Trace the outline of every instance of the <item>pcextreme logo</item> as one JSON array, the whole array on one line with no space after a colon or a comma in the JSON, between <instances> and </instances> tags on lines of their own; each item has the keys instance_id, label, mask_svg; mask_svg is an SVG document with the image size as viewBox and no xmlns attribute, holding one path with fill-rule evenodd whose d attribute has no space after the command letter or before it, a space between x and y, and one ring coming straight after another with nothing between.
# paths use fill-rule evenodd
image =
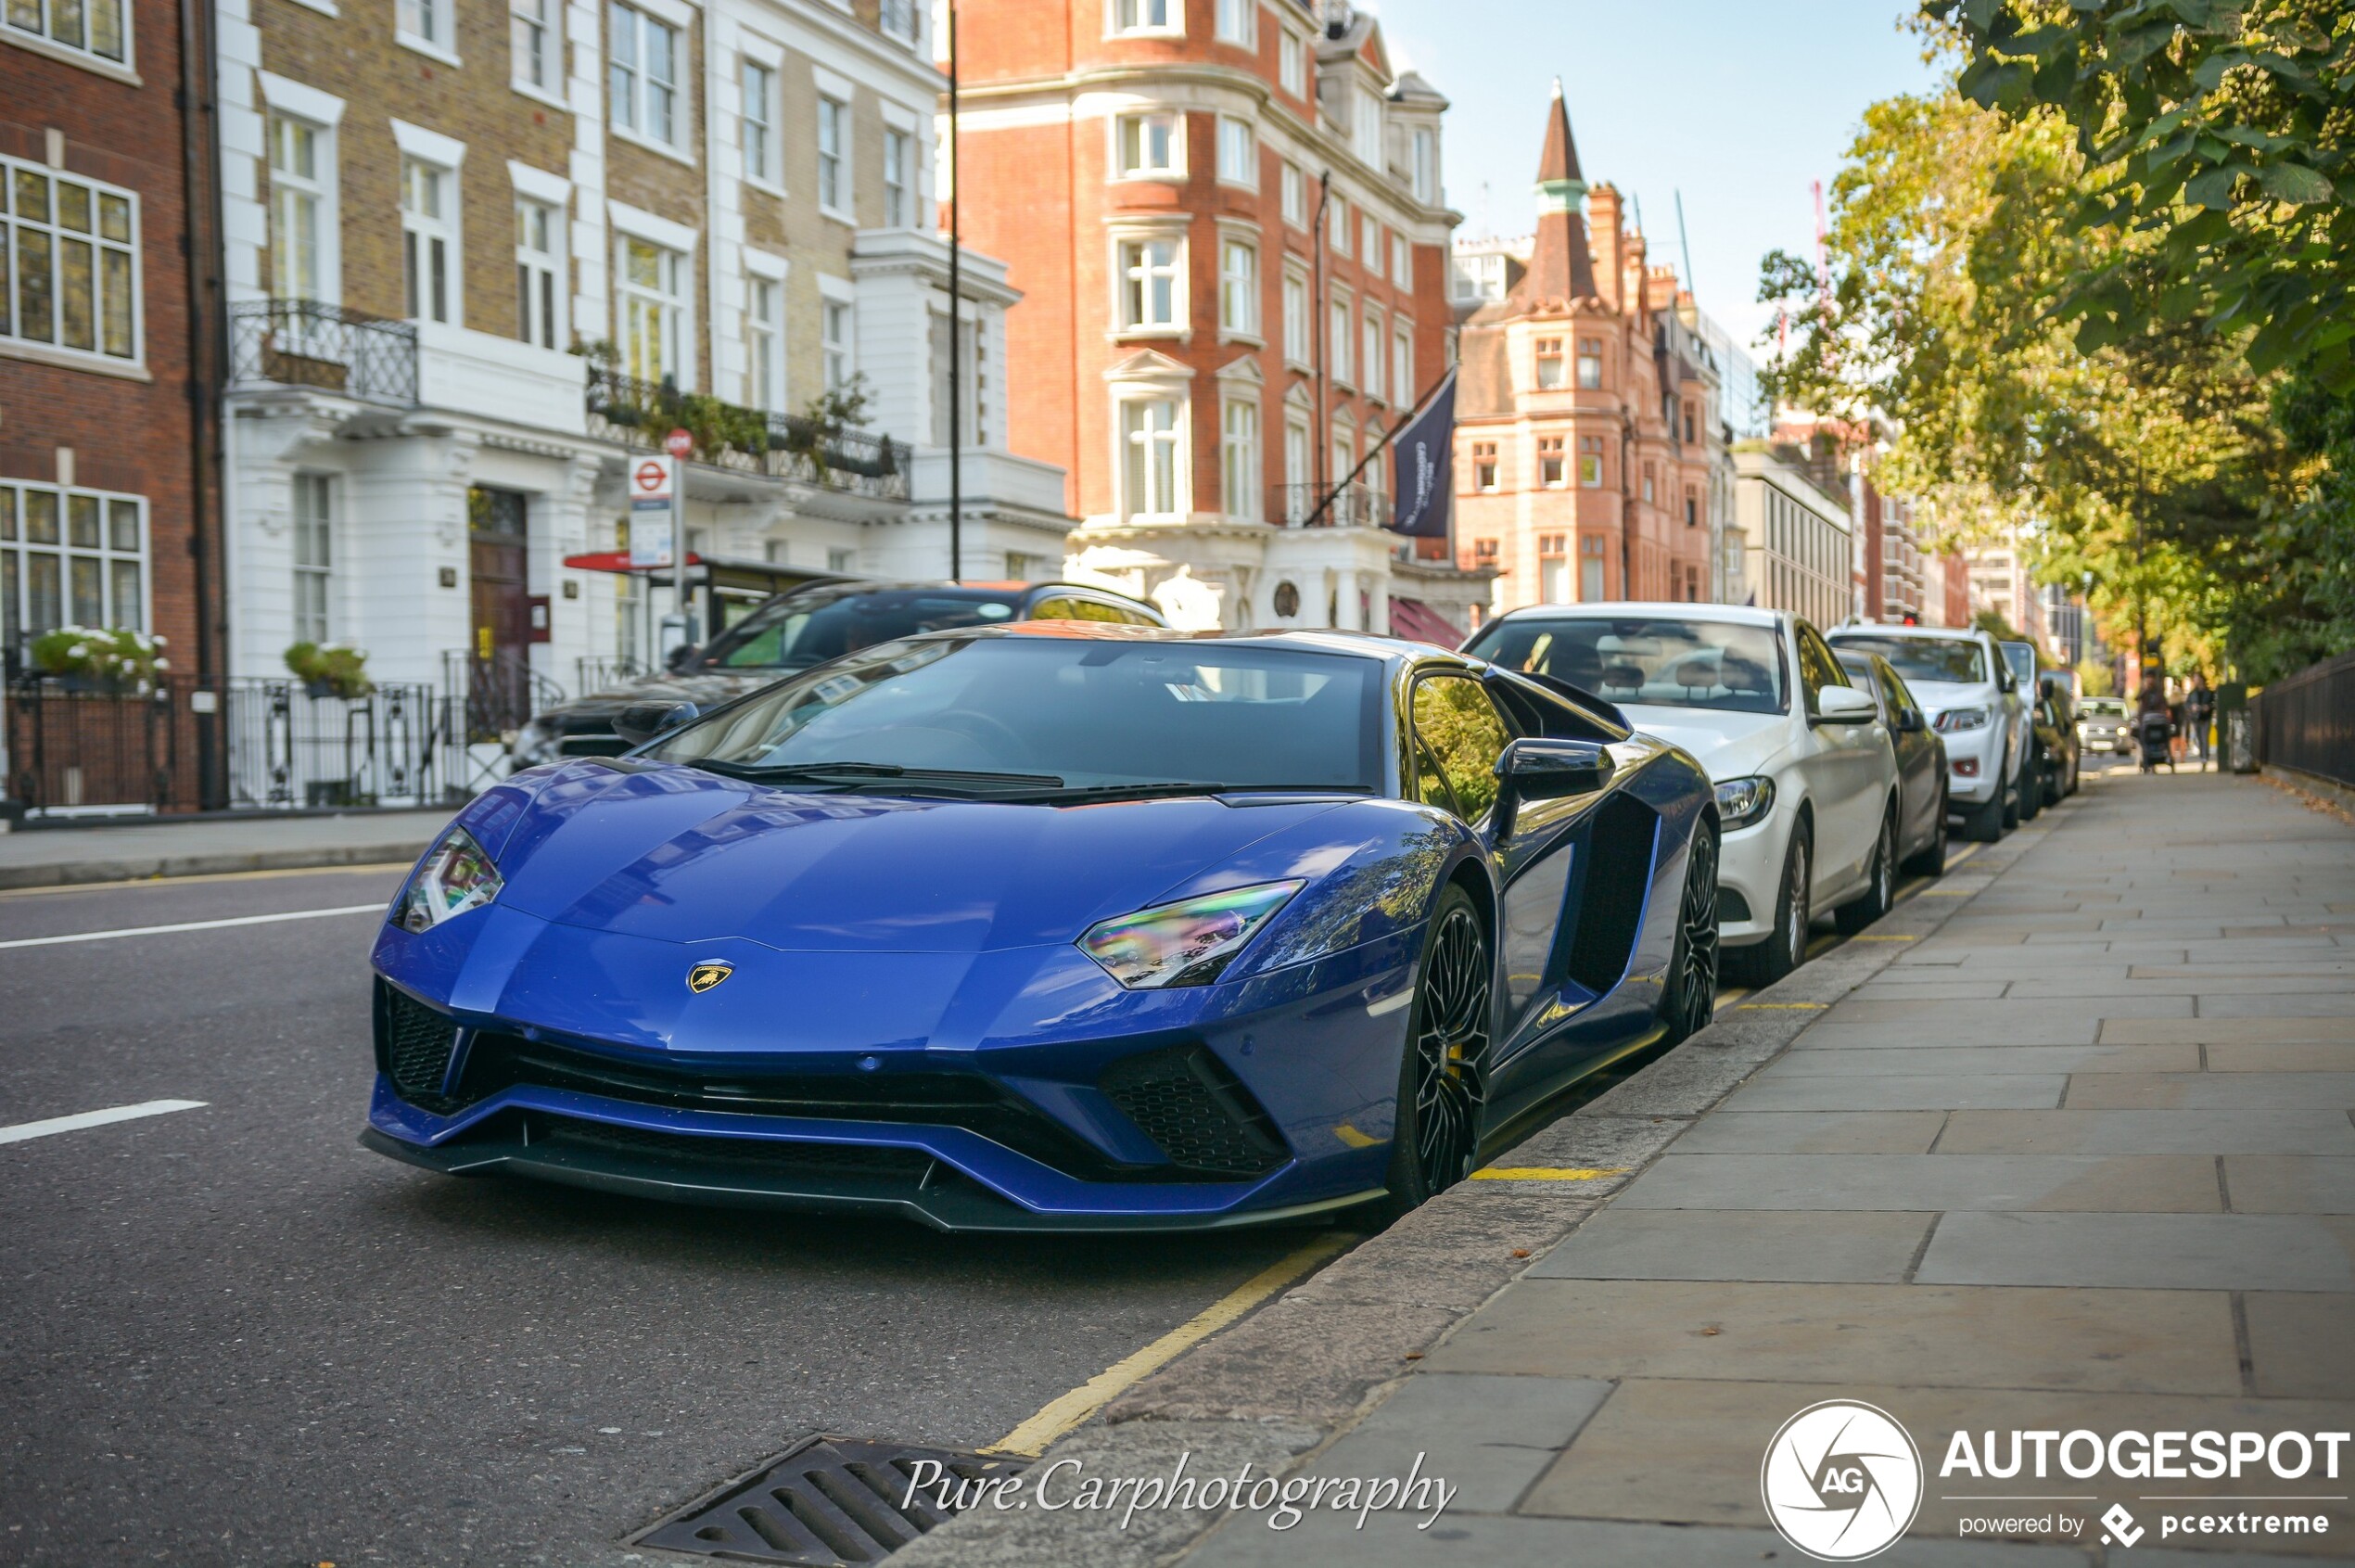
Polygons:
<instances>
[{"instance_id":1,"label":"pcextreme logo","mask_svg":"<svg viewBox=\"0 0 2355 1568\"><path fill-rule=\"evenodd\" d=\"M1807 1556L1825 1562L1853 1562L1877 1555L1899 1539L1913 1523L1922 1500L1924 1464L1907 1430L1886 1412L1860 1401L1828 1400L1808 1407L1788 1420L1769 1443L1762 1468L1762 1496L1768 1515L1784 1538Z\"/></svg>"}]
</instances>

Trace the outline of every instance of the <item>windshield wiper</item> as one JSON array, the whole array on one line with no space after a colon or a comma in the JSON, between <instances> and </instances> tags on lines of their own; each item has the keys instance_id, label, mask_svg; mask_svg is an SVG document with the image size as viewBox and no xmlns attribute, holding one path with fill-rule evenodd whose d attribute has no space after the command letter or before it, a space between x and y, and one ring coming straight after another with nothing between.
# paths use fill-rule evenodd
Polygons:
<instances>
[{"instance_id":1,"label":"windshield wiper","mask_svg":"<svg viewBox=\"0 0 2355 1568\"><path fill-rule=\"evenodd\" d=\"M895 764L854 761L822 762L758 765L705 758L691 765L726 776L760 784L809 783L851 784L882 780L910 785L992 790L1010 788L1058 789L1064 783L1059 775L913 768Z\"/></svg>"},{"instance_id":2,"label":"windshield wiper","mask_svg":"<svg viewBox=\"0 0 2355 1568\"><path fill-rule=\"evenodd\" d=\"M1200 782L1151 782L1045 789L1009 794L996 798L1022 803L1045 803L1261 794L1360 795L1371 793L1364 785L1238 784Z\"/></svg>"}]
</instances>

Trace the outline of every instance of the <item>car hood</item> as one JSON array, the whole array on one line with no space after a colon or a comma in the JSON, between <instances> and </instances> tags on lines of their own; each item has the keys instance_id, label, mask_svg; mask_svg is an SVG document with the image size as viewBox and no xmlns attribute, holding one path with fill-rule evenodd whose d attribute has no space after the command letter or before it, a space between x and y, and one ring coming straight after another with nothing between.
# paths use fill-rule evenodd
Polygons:
<instances>
[{"instance_id":1,"label":"car hood","mask_svg":"<svg viewBox=\"0 0 2355 1568\"><path fill-rule=\"evenodd\" d=\"M619 768L583 761L521 774L480 799L463 818L491 852L506 880L501 906L562 924L681 943L740 937L786 951L974 952L1069 941L1096 922L1203 887L1187 885L1238 860L1246 848L1347 805L1330 797L1236 806L1202 797L1060 808L780 791L680 767ZM1231 885L1266 880L1293 869L1283 856L1252 856ZM1304 848L1303 868L1330 864Z\"/></svg>"},{"instance_id":2,"label":"car hood","mask_svg":"<svg viewBox=\"0 0 2355 1568\"><path fill-rule=\"evenodd\" d=\"M1632 727L1681 747L1700 763L1713 784L1765 772L1788 745L1790 716L1660 706L1623 704L1622 708Z\"/></svg>"}]
</instances>

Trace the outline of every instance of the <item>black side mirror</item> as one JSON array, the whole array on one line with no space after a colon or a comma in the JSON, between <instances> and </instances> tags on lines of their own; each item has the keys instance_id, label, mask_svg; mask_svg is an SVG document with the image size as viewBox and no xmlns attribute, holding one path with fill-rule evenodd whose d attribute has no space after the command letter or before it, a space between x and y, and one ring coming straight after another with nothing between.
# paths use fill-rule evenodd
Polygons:
<instances>
[{"instance_id":1,"label":"black side mirror","mask_svg":"<svg viewBox=\"0 0 2355 1568\"><path fill-rule=\"evenodd\" d=\"M1911 733L1924 732L1928 727L1924 715L1918 708L1907 708L1901 710L1896 727L1900 733Z\"/></svg>"},{"instance_id":2,"label":"black side mirror","mask_svg":"<svg viewBox=\"0 0 2355 1568\"><path fill-rule=\"evenodd\" d=\"M692 702L654 701L631 704L623 708L614 720L615 733L633 748L685 725L699 717L699 708Z\"/></svg>"},{"instance_id":3,"label":"black side mirror","mask_svg":"<svg viewBox=\"0 0 2355 1568\"><path fill-rule=\"evenodd\" d=\"M1559 798L1602 790L1613 775L1616 767L1606 747L1597 743L1561 739L1521 738L1510 742L1493 768L1499 784L1493 817L1496 839L1500 843L1510 835L1521 801Z\"/></svg>"}]
</instances>

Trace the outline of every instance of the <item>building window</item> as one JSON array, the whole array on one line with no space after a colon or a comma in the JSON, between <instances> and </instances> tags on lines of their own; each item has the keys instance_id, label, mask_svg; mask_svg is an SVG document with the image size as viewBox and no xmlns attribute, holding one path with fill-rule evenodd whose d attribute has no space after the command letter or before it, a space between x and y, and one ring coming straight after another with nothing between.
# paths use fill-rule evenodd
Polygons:
<instances>
[{"instance_id":1,"label":"building window","mask_svg":"<svg viewBox=\"0 0 2355 1568\"><path fill-rule=\"evenodd\" d=\"M1696 441L1697 421L1697 404L1688 401L1683 404L1683 439L1687 445Z\"/></svg>"},{"instance_id":2,"label":"building window","mask_svg":"<svg viewBox=\"0 0 2355 1568\"><path fill-rule=\"evenodd\" d=\"M436 51L446 52L452 48L450 9L452 0L397 0L397 36L408 42L424 45Z\"/></svg>"},{"instance_id":3,"label":"building window","mask_svg":"<svg viewBox=\"0 0 2355 1568\"><path fill-rule=\"evenodd\" d=\"M625 236L621 242L622 261L619 295L624 367L629 375L647 382L660 382L667 375L683 378L682 349L689 274L685 256L647 241Z\"/></svg>"},{"instance_id":4,"label":"building window","mask_svg":"<svg viewBox=\"0 0 2355 1568\"><path fill-rule=\"evenodd\" d=\"M1579 439L1579 485L1584 488L1600 488L1603 483L1603 463L1604 442L1601 437L1587 436Z\"/></svg>"},{"instance_id":5,"label":"building window","mask_svg":"<svg viewBox=\"0 0 2355 1568\"><path fill-rule=\"evenodd\" d=\"M1377 218L1360 211L1360 242L1359 256L1368 271L1379 276L1383 261L1382 228Z\"/></svg>"},{"instance_id":6,"label":"building window","mask_svg":"<svg viewBox=\"0 0 2355 1568\"><path fill-rule=\"evenodd\" d=\"M897 228L910 226L915 211L913 193L913 140L910 134L897 129L885 129L883 141L884 163L885 221L886 226Z\"/></svg>"},{"instance_id":7,"label":"building window","mask_svg":"<svg viewBox=\"0 0 2355 1568\"><path fill-rule=\"evenodd\" d=\"M740 62L741 109L740 114L740 140L745 178L763 183L774 183L777 175L774 134L775 72L768 67L746 58Z\"/></svg>"},{"instance_id":8,"label":"building window","mask_svg":"<svg viewBox=\"0 0 2355 1568\"><path fill-rule=\"evenodd\" d=\"M1687 486L1685 493L1685 519L1687 528L1698 528L1699 521L1699 504L1697 491L1693 486Z\"/></svg>"},{"instance_id":9,"label":"building window","mask_svg":"<svg viewBox=\"0 0 2355 1568\"><path fill-rule=\"evenodd\" d=\"M516 203L517 328L521 340L553 350L559 340L558 310L559 303L558 260L562 223L556 210L542 202L520 198Z\"/></svg>"},{"instance_id":10,"label":"building window","mask_svg":"<svg viewBox=\"0 0 2355 1568\"><path fill-rule=\"evenodd\" d=\"M1472 540L1472 551L1475 567L1482 569L1496 569L1499 563L1499 542L1492 537Z\"/></svg>"},{"instance_id":11,"label":"building window","mask_svg":"<svg viewBox=\"0 0 2355 1568\"><path fill-rule=\"evenodd\" d=\"M132 193L13 159L0 159L10 199L0 207L0 339L46 345L131 362L139 356L136 198ZM9 299L8 228L14 227L14 299Z\"/></svg>"},{"instance_id":12,"label":"building window","mask_svg":"<svg viewBox=\"0 0 2355 1568\"><path fill-rule=\"evenodd\" d=\"M1566 385L1562 341L1557 338L1540 338L1535 344L1535 363L1536 385L1539 389L1559 389Z\"/></svg>"},{"instance_id":13,"label":"building window","mask_svg":"<svg viewBox=\"0 0 2355 1568\"><path fill-rule=\"evenodd\" d=\"M1385 380L1383 373L1386 357L1384 322L1381 312L1370 304L1366 310L1363 320L1363 389L1368 396L1379 399L1385 397Z\"/></svg>"},{"instance_id":14,"label":"building window","mask_svg":"<svg viewBox=\"0 0 2355 1568\"><path fill-rule=\"evenodd\" d=\"M1655 501L1655 465L1648 461L1643 467L1641 480L1641 496L1644 503L1649 504Z\"/></svg>"},{"instance_id":15,"label":"building window","mask_svg":"<svg viewBox=\"0 0 2355 1568\"><path fill-rule=\"evenodd\" d=\"M1577 375L1579 387L1585 389L1599 389L1602 385L1602 368L1601 343L1598 338L1584 338L1578 341Z\"/></svg>"},{"instance_id":16,"label":"building window","mask_svg":"<svg viewBox=\"0 0 2355 1568\"><path fill-rule=\"evenodd\" d=\"M1308 279L1301 274L1287 272L1283 287L1284 355L1289 363L1304 366L1310 363L1313 356Z\"/></svg>"},{"instance_id":17,"label":"building window","mask_svg":"<svg viewBox=\"0 0 2355 1568\"><path fill-rule=\"evenodd\" d=\"M857 375L854 350L854 306L847 301L827 300L821 305L821 353L826 389L834 390L847 387Z\"/></svg>"},{"instance_id":18,"label":"building window","mask_svg":"<svg viewBox=\"0 0 2355 1568\"><path fill-rule=\"evenodd\" d=\"M1165 238L1126 240L1119 244L1119 267L1122 283L1122 325L1128 329L1173 330L1182 325L1182 246L1179 240Z\"/></svg>"},{"instance_id":19,"label":"building window","mask_svg":"<svg viewBox=\"0 0 2355 1568\"><path fill-rule=\"evenodd\" d=\"M1351 231L1348 200L1336 193L1330 198L1329 206L1329 244L1336 253L1345 255L1349 252Z\"/></svg>"},{"instance_id":20,"label":"building window","mask_svg":"<svg viewBox=\"0 0 2355 1568\"><path fill-rule=\"evenodd\" d=\"M1413 193L1417 200L1427 205L1435 204L1439 199L1439 185L1437 138L1434 130L1419 126L1412 132L1411 173Z\"/></svg>"},{"instance_id":21,"label":"building window","mask_svg":"<svg viewBox=\"0 0 2355 1568\"><path fill-rule=\"evenodd\" d=\"M1337 487L1349 482L1354 478L1356 465L1355 431L1346 425L1336 425L1331 436L1331 482Z\"/></svg>"},{"instance_id":22,"label":"building window","mask_svg":"<svg viewBox=\"0 0 2355 1568\"><path fill-rule=\"evenodd\" d=\"M1494 492L1499 489L1499 464L1497 444L1492 441L1474 442L1471 449L1473 489L1480 492Z\"/></svg>"},{"instance_id":23,"label":"building window","mask_svg":"<svg viewBox=\"0 0 2355 1568\"><path fill-rule=\"evenodd\" d=\"M1182 117L1173 113L1125 115L1117 120L1118 168L1122 177L1163 177L1181 174L1183 148Z\"/></svg>"},{"instance_id":24,"label":"building window","mask_svg":"<svg viewBox=\"0 0 2355 1568\"><path fill-rule=\"evenodd\" d=\"M1121 405L1121 425L1124 445L1123 516L1175 516L1180 509L1180 403L1173 399L1147 398L1126 401Z\"/></svg>"},{"instance_id":25,"label":"building window","mask_svg":"<svg viewBox=\"0 0 2355 1568\"><path fill-rule=\"evenodd\" d=\"M1382 168L1383 113L1381 99L1372 92L1359 91L1354 95L1356 106L1353 149L1361 161L1375 169Z\"/></svg>"},{"instance_id":26,"label":"building window","mask_svg":"<svg viewBox=\"0 0 2355 1568\"><path fill-rule=\"evenodd\" d=\"M1410 244L1405 236L1394 232L1391 237L1391 261L1392 281L1397 287L1404 289L1411 289L1413 286L1412 256Z\"/></svg>"},{"instance_id":27,"label":"building window","mask_svg":"<svg viewBox=\"0 0 2355 1568\"><path fill-rule=\"evenodd\" d=\"M1257 146L1254 128L1249 121L1222 116L1218 122L1217 171L1219 180L1255 187L1258 182Z\"/></svg>"},{"instance_id":28,"label":"building window","mask_svg":"<svg viewBox=\"0 0 2355 1568\"><path fill-rule=\"evenodd\" d=\"M1221 449L1224 510L1228 518L1255 521L1261 517L1259 463L1259 413L1256 403L1237 400L1224 403Z\"/></svg>"},{"instance_id":29,"label":"building window","mask_svg":"<svg viewBox=\"0 0 2355 1568\"><path fill-rule=\"evenodd\" d=\"M1179 31L1181 26L1180 0L1113 0L1114 29L1117 32L1167 32Z\"/></svg>"},{"instance_id":30,"label":"building window","mask_svg":"<svg viewBox=\"0 0 2355 1568\"><path fill-rule=\"evenodd\" d=\"M128 13L122 0L7 0L6 19L10 27L45 38L49 42L120 64L128 64Z\"/></svg>"},{"instance_id":31,"label":"building window","mask_svg":"<svg viewBox=\"0 0 2355 1568\"><path fill-rule=\"evenodd\" d=\"M1285 161L1280 172L1281 210L1283 220L1292 226L1305 230L1308 225L1305 176L1296 165Z\"/></svg>"},{"instance_id":32,"label":"building window","mask_svg":"<svg viewBox=\"0 0 2355 1568\"><path fill-rule=\"evenodd\" d=\"M299 473L293 477L293 641L318 644L329 642L332 636L333 478L328 475Z\"/></svg>"},{"instance_id":33,"label":"building window","mask_svg":"<svg viewBox=\"0 0 2355 1568\"><path fill-rule=\"evenodd\" d=\"M1255 24L1259 0L1216 0L1216 34L1218 40L1248 48L1256 48Z\"/></svg>"},{"instance_id":34,"label":"building window","mask_svg":"<svg viewBox=\"0 0 2355 1568\"><path fill-rule=\"evenodd\" d=\"M821 207L834 212L848 212L851 197L851 186L847 159L849 134L849 107L837 100L821 96L817 107L818 195Z\"/></svg>"},{"instance_id":35,"label":"building window","mask_svg":"<svg viewBox=\"0 0 2355 1568\"><path fill-rule=\"evenodd\" d=\"M1542 603L1562 603L1568 601L1568 578L1569 565L1566 554L1566 536L1559 534L1546 534L1538 537L1539 578L1539 593Z\"/></svg>"},{"instance_id":36,"label":"building window","mask_svg":"<svg viewBox=\"0 0 2355 1568\"><path fill-rule=\"evenodd\" d=\"M1402 324L1394 331L1393 338L1393 374L1392 384L1394 402L1403 407L1412 405L1416 396L1413 359L1413 339L1411 326Z\"/></svg>"},{"instance_id":37,"label":"building window","mask_svg":"<svg viewBox=\"0 0 2355 1568\"><path fill-rule=\"evenodd\" d=\"M145 503L140 497L7 481L0 483L0 635L10 649L20 648L26 640L67 625L141 630L146 626Z\"/></svg>"},{"instance_id":38,"label":"building window","mask_svg":"<svg viewBox=\"0 0 2355 1568\"><path fill-rule=\"evenodd\" d=\"M1330 323L1328 348L1330 359L1329 373L1335 381L1355 385L1351 363L1352 343L1355 327L1352 310L1347 300L1337 299L1331 302L1330 312Z\"/></svg>"},{"instance_id":39,"label":"building window","mask_svg":"<svg viewBox=\"0 0 2355 1568\"><path fill-rule=\"evenodd\" d=\"M1221 242L1220 300L1222 328L1230 334L1255 336L1259 333L1259 295L1256 249L1245 241L1228 238Z\"/></svg>"},{"instance_id":40,"label":"building window","mask_svg":"<svg viewBox=\"0 0 2355 1568\"><path fill-rule=\"evenodd\" d=\"M1305 98L1308 96L1306 81L1306 46L1300 37L1287 30L1280 33L1279 48L1279 86L1296 96Z\"/></svg>"},{"instance_id":41,"label":"building window","mask_svg":"<svg viewBox=\"0 0 2355 1568\"><path fill-rule=\"evenodd\" d=\"M1314 483L1311 431L1305 418L1295 414L1288 417L1285 431L1285 521L1294 523L1302 521L1313 506Z\"/></svg>"},{"instance_id":42,"label":"building window","mask_svg":"<svg viewBox=\"0 0 2355 1568\"><path fill-rule=\"evenodd\" d=\"M456 205L455 178L452 172L410 156L401 160L403 256L406 313L410 318L448 324L454 319L452 260Z\"/></svg>"},{"instance_id":43,"label":"building window","mask_svg":"<svg viewBox=\"0 0 2355 1568\"><path fill-rule=\"evenodd\" d=\"M555 19L559 14L558 0L510 0L511 17L512 79L516 84L552 95L560 92L561 55Z\"/></svg>"},{"instance_id":44,"label":"building window","mask_svg":"<svg viewBox=\"0 0 2355 1568\"><path fill-rule=\"evenodd\" d=\"M746 396L752 408L770 412L783 406L783 285L773 278L753 277L747 283L745 340L748 357Z\"/></svg>"},{"instance_id":45,"label":"building window","mask_svg":"<svg viewBox=\"0 0 2355 1568\"><path fill-rule=\"evenodd\" d=\"M1542 436L1537 439L1537 451L1539 479L1541 485L1547 488L1562 488L1567 483L1563 436Z\"/></svg>"},{"instance_id":46,"label":"building window","mask_svg":"<svg viewBox=\"0 0 2355 1568\"><path fill-rule=\"evenodd\" d=\"M1588 536L1582 539L1580 548L1581 599L1589 602L1598 602L1606 598L1605 541L1599 536Z\"/></svg>"},{"instance_id":47,"label":"building window","mask_svg":"<svg viewBox=\"0 0 2355 1568\"><path fill-rule=\"evenodd\" d=\"M325 218L329 188L321 176L330 159L331 134L285 114L272 114L269 123L271 174L271 291L278 299L320 300L325 297L323 246L331 231Z\"/></svg>"},{"instance_id":48,"label":"building window","mask_svg":"<svg viewBox=\"0 0 2355 1568\"><path fill-rule=\"evenodd\" d=\"M675 144L678 31L631 7L608 0L609 55L608 113L614 127L668 145Z\"/></svg>"}]
</instances>

